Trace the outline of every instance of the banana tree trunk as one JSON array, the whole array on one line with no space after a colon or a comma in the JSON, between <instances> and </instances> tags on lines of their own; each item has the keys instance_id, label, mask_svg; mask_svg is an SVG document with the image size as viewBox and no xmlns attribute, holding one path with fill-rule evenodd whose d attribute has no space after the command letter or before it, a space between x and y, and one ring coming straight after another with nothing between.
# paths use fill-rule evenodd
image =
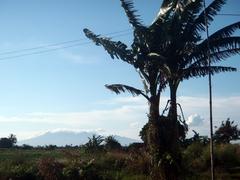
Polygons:
<instances>
[{"instance_id":1,"label":"banana tree trunk","mask_svg":"<svg viewBox=\"0 0 240 180\"><path fill-rule=\"evenodd\" d=\"M180 179L179 175L180 173L181 161L181 153L179 143L179 126L177 110L177 93L178 83L172 82L171 81L169 85L170 87L170 98L171 102L168 116L168 120L169 122L168 127L167 127L170 132L168 135L168 147L169 151L168 152L170 156L174 163L168 166L169 171L165 172L167 173L167 177L166 179L176 180Z\"/></svg>"},{"instance_id":2,"label":"banana tree trunk","mask_svg":"<svg viewBox=\"0 0 240 180\"><path fill-rule=\"evenodd\" d=\"M170 101L171 105L170 103L171 107L170 105L169 115L173 120L177 121L177 99L176 101L177 95L176 96L177 90L177 85L173 84L175 83L170 83L170 99L171 103Z\"/></svg>"},{"instance_id":3,"label":"banana tree trunk","mask_svg":"<svg viewBox=\"0 0 240 180\"><path fill-rule=\"evenodd\" d=\"M172 130L171 137L172 145L173 145L172 149L176 149L178 147L176 147L178 143L179 133L179 125L178 121L177 106L177 94L176 96L178 84L173 82L171 82L170 85L170 97L171 103L169 113L168 115L170 122Z\"/></svg>"},{"instance_id":4,"label":"banana tree trunk","mask_svg":"<svg viewBox=\"0 0 240 180\"><path fill-rule=\"evenodd\" d=\"M158 160L157 155L159 152L159 132L158 128L159 112L159 96L153 96L150 98L149 111L149 118L147 136L147 144L150 154L152 158L152 163L155 164L156 164Z\"/></svg>"},{"instance_id":5,"label":"banana tree trunk","mask_svg":"<svg viewBox=\"0 0 240 180\"><path fill-rule=\"evenodd\" d=\"M178 178L178 172L176 172L176 166L171 164L171 159L168 159L169 157L175 160L175 154L172 149L176 146L172 145L176 142L174 138L175 134L171 121L168 121L172 118L160 116L159 111L159 96L153 96L150 98L149 111L149 118L147 134L147 147L149 151L150 154L152 167L151 172L151 176L153 180L157 179L164 180L177 180Z\"/></svg>"}]
</instances>

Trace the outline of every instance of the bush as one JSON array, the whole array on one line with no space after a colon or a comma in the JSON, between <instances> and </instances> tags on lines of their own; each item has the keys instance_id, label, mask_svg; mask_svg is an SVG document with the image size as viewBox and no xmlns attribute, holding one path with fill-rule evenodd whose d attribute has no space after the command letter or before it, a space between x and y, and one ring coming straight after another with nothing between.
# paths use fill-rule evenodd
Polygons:
<instances>
[{"instance_id":1,"label":"bush","mask_svg":"<svg viewBox=\"0 0 240 180\"><path fill-rule=\"evenodd\" d=\"M143 150L144 148L145 150L145 144L143 143L133 143L129 144L129 146L127 148L128 151L133 152L138 152Z\"/></svg>"},{"instance_id":2,"label":"bush","mask_svg":"<svg viewBox=\"0 0 240 180\"><path fill-rule=\"evenodd\" d=\"M184 150L183 156L183 160L185 168L188 173L197 174L202 173L208 171L210 171L210 149L208 145L204 147L202 143L197 143L197 142L187 146L189 147ZM214 163L216 171L220 174L226 174L223 176L228 176L229 170L233 169L237 167L240 167L240 145L228 144L215 144L214 147Z\"/></svg>"},{"instance_id":3,"label":"bush","mask_svg":"<svg viewBox=\"0 0 240 180\"><path fill-rule=\"evenodd\" d=\"M63 165L55 160L54 158L47 157L43 157L45 158L40 159L38 163L38 174L46 180L50 180L48 179L54 180L58 180L62 178L63 177L62 174Z\"/></svg>"},{"instance_id":4,"label":"bush","mask_svg":"<svg viewBox=\"0 0 240 180\"><path fill-rule=\"evenodd\" d=\"M140 171L141 173L146 175L150 173L150 157L148 153L146 151L142 150L143 151L131 151L131 152L126 159L126 165L129 172L139 174Z\"/></svg>"},{"instance_id":5,"label":"bush","mask_svg":"<svg viewBox=\"0 0 240 180\"><path fill-rule=\"evenodd\" d=\"M197 172L201 171L206 168L206 164L210 159L209 150L209 146L204 146L202 143L198 142L194 142L186 148L183 152L183 158L184 166L187 171L193 172Z\"/></svg>"},{"instance_id":6,"label":"bush","mask_svg":"<svg viewBox=\"0 0 240 180\"><path fill-rule=\"evenodd\" d=\"M27 150L32 150L33 148L33 146L25 144L23 144L20 148Z\"/></svg>"},{"instance_id":7,"label":"bush","mask_svg":"<svg viewBox=\"0 0 240 180\"><path fill-rule=\"evenodd\" d=\"M227 169L232 168L236 166L240 166L240 154L237 153L240 152L240 147L239 145L227 144L222 144L215 147L218 147L216 148L215 149L215 165L224 169Z\"/></svg>"},{"instance_id":8,"label":"bush","mask_svg":"<svg viewBox=\"0 0 240 180\"><path fill-rule=\"evenodd\" d=\"M13 158L3 161L1 161L0 166L0 179L35 179L37 172L37 168L34 163L33 163L30 161L28 161L21 156L18 156L18 155Z\"/></svg>"}]
</instances>

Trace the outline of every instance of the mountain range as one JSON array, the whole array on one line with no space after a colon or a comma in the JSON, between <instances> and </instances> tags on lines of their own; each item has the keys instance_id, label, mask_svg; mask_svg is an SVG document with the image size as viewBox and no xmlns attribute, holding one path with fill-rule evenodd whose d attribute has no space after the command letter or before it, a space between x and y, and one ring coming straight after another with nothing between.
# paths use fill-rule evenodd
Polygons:
<instances>
[{"instance_id":1,"label":"mountain range","mask_svg":"<svg viewBox=\"0 0 240 180\"><path fill-rule=\"evenodd\" d=\"M89 138L91 138L94 134L96 135L100 135L94 132L80 132L64 131L60 131L58 132L47 132L41 135L28 139L20 141L16 144L20 145L25 144L33 146L37 146L54 145L60 146L71 145L73 146L78 145L82 145L88 142ZM141 142L138 140L126 137L116 135L114 137L121 145L126 146L132 143L137 142Z\"/></svg>"}]
</instances>

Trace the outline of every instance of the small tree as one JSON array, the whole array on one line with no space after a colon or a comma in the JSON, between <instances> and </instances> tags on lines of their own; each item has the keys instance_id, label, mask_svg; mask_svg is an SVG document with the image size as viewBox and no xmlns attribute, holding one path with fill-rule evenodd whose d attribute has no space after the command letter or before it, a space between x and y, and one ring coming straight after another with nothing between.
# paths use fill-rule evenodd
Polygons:
<instances>
[{"instance_id":1,"label":"small tree","mask_svg":"<svg viewBox=\"0 0 240 180\"><path fill-rule=\"evenodd\" d=\"M215 142L220 143L230 143L231 140L235 140L240 139L240 129L238 129L237 125L234 125L234 121L230 121L230 118L229 118L224 122L223 120L221 126L215 131L214 138Z\"/></svg>"},{"instance_id":2,"label":"small tree","mask_svg":"<svg viewBox=\"0 0 240 180\"><path fill-rule=\"evenodd\" d=\"M120 149L122 148L121 144L116 140L114 136L109 136L104 139L105 143L105 145L104 145L107 150Z\"/></svg>"},{"instance_id":3,"label":"small tree","mask_svg":"<svg viewBox=\"0 0 240 180\"><path fill-rule=\"evenodd\" d=\"M10 134L8 138L6 137L0 138L0 148L10 148L14 146L16 144L17 140L16 136L12 134Z\"/></svg>"},{"instance_id":4,"label":"small tree","mask_svg":"<svg viewBox=\"0 0 240 180\"><path fill-rule=\"evenodd\" d=\"M102 150L102 145L101 145L104 140L104 138L102 136L98 135L98 136L94 134L91 138L87 138L90 140L85 144L86 151L88 152L92 152Z\"/></svg>"},{"instance_id":5,"label":"small tree","mask_svg":"<svg viewBox=\"0 0 240 180\"><path fill-rule=\"evenodd\" d=\"M18 142L17 141L16 135L12 134L10 134L8 138L11 142L13 146L14 145Z\"/></svg>"}]
</instances>

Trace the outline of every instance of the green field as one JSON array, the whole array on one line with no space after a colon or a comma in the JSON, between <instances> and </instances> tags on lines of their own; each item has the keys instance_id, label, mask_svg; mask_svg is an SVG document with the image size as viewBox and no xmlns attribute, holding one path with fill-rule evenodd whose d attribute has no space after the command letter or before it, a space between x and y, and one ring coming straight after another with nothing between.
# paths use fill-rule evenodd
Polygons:
<instances>
[{"instance_id":1,"label":"green field","mask_svg":"<svg viewBox=\"0 0 240 180\"><path fill-rule=\"evenodd\" d=\"M18 148L6 149L0 149L0 179L94 179L103 179L110 180L114 179L133 180L150 179L149 174L149 158L146 152L142 149L133 149L105 150L103 149L90 152L86 152L84 148L75 147L73 148L58 148L52 149L44 148L22 149ZM182 176L186 179L210 179L208 146L205 147L196 143L183 150L183 164L184 166ZM228 179L240 179L240 145L220 145L216 146L216 173L217 179L227 180Z\"/></svg>"}]
</instances>

